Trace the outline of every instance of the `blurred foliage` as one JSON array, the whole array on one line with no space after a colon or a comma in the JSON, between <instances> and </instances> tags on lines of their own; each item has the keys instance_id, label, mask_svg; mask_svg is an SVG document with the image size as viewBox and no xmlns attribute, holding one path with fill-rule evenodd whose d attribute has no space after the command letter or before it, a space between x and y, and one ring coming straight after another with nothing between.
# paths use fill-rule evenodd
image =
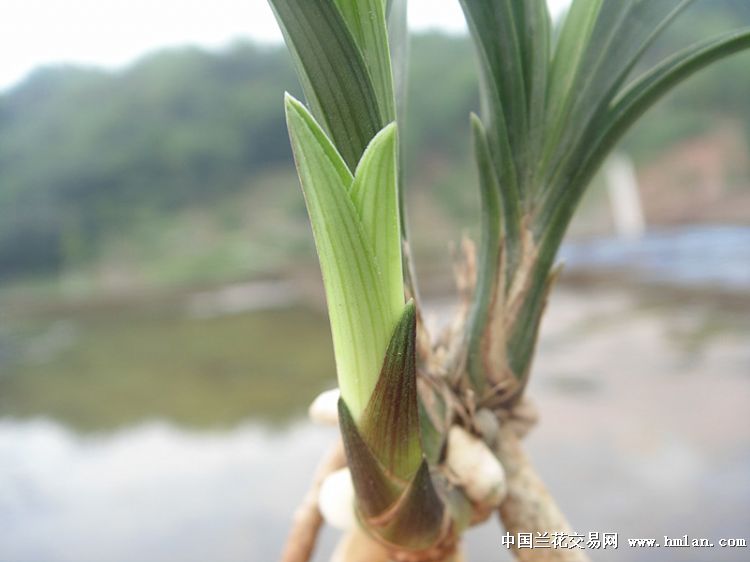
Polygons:
<instances>
[{"instance_id":1,"label":"blurred foliage","mask_svg":"<svg viewBox=\"0 0 750 562\"><path fill-rule=\"evenodd\" d=\"M214 204L227 196L252 185L249 179L265 169L288 164L290 158L279 92L295 89L295 78L283 51L240 44L224 53L212 54L193 49L163 52L147 58L120 74L73 68L43 68L0 99L0 213L0 277L21 273L57 271L64 265L96 256L102 237L127 230L133 221L150 215L161 216L182 208Z\"/></svg>"},{"instance_id":2,"label":"blurred foliage","mask_svg":"<svg viewBox=\"0 0 750 562\"><path fill-rule=\"evenodd\" d=\"M123 71L109 72L77 67L43 68L0 96L0 281L53 275L78 269L112 255L121 260L133 255L165 283L212 281L248 275L277 266L309 249L309 236L295 179L283 115L281 93L285 90L301 95L285 49L240 43L216 54L190 48L165 51L144 58ZM476 196L470 174L468 113L479 106L474 58L468 38L428 34L415 37L411 50L406 140L408 184L419 190L430 189L444 213L465 224L474 222ZM645 120L625 141L625 147L640 161L649 160L662 149L683 138L711 129L717 118L741 120L750 136L749 72L750 55L741 55L719 64L688 82L653 111L659 117ZM750 21L748 3L734 0L699 4L699 9L680 18L646 56L658 58L677 44Z\"/></svg>"}]
</instances>

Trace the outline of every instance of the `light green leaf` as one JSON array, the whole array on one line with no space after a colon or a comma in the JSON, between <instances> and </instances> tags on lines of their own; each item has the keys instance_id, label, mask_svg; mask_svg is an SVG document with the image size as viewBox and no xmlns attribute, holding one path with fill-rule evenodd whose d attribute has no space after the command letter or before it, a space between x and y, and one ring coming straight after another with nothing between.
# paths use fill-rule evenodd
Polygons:
<instances>
[{"instance_id":1,"label":"light green leaf","mask_svg":"<svg viewBox=\"0 0 750 562\"><path fill-rule=\"evenodd\" d=\"M397 129L394 122L381 131L369 144L357 168L354 181L351 188L351 198L358 212L365 233L371 244L376 262L381 273L387 300L389 318L397 319L401 314L404 304L401 241L399 222L397 160L398 162Z\"/></svg>"},{"instance_id":2,"label":"light green leaf","mask_svg":"<svg viewBox=\"0 0 750 562\"><path fill-rule=\"evenodd\" d=\"M339 383L342 395L356 420L364 408L376 383L395 321L389 318L384 285L369 239L363 229L359 214L350 197L349 191L353 178L347 172L343 160L314 119L301 103L287 95L285 106L292 147L312 226L327 296Z\"/></svg>"}]
</instances>

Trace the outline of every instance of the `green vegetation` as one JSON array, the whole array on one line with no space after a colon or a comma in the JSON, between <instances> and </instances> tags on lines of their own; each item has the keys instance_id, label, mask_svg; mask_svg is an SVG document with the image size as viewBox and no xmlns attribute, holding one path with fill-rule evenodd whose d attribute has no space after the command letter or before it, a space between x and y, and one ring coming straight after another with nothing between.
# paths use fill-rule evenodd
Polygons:
<instances>
[{"instance_id":1,"label":"green vegetation","mask_svg":"<svg viewBox=\"0 0 750 562\"><path fill-rule=\"evenodd\" d=\"M243 277L282 267L293 259L313 257L301 201L297 198L279 90L300 94L289 58L283 48L238 44L218 54L185 48L151 55L122 71L111 73L77 67L42 68L12 90L0 94L0 282L70 272L85 273L94 266L101 268L122 264L151 284L217 281ZM472 189L455 189L472 181L466 114L480 105L469 39L430 34L414 38L410 49L409 92L426 91L431 94L410 105L402 142L407 158L406 174L411 194L429 191L450 220L463 225L475 215L476 196ZM658 118L646 120L625 139L626 148L644 162L676 140L714 127L717 117L739 119L750 132L750 108L743 93L749 90L748 54L724 62L694 78L660 104ZM688 41L750 21L750 9L741 1L700 4L677 20L644 57L644 66ZM283 239L265 234L271 229L290 233Z\"/></svg>"}]
</instances>

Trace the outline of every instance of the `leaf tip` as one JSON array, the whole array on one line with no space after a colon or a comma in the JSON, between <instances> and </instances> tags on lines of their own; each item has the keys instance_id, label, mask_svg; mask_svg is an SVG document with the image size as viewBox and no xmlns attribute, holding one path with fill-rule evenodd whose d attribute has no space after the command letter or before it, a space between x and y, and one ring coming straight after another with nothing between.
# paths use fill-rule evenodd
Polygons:
<instances>
[{"instance_id":1,"label":"leaf tip","mask_svg":"<svg viewBox=\"0 0 750 562\"><path fill-rule=\"evenodd\" d=\"M398 128L395 120L384 127L372 138L367 147L365 153L369 152L371 153L379 149L378 147L386 147L395 152L398 140ZM361 165L364 160L364 156L359 164Z\"/></svg>"},{"instance_id":2,"label":"leaf tip","mask_svg":"<svg viewBox=\"0 0 750 562\"><path fill-rule=\"evenodd\" d=\"M483 123L480 117L476 113L472 112L470 114L470 122L472 137L475 143L475 144L486 139L486 131Z\"/></svg>"},{"instance_id":3,"label":"leaf tip","mask_svg":"<svg viewBox=\"0 0 750 562\"><path fill-rule=\"evenodd\" d=\"M403 318L410 326L416 322L416 317L417 309L415 301L413 298L410 298L404 306L403 313Z\"/></svg>"},{"instance_id":4,"label":"leaf tip","mask_svg":"<svg viewBox=\"0 0 750 562\"><path fill-rule=\"evenodd\" d=\"M284 96L284 105L286 116L288 122L290 117L293 112L299 114L303 113L305 110L304 104L287 91L285 91Z\"/></svg>"}]
</instances>

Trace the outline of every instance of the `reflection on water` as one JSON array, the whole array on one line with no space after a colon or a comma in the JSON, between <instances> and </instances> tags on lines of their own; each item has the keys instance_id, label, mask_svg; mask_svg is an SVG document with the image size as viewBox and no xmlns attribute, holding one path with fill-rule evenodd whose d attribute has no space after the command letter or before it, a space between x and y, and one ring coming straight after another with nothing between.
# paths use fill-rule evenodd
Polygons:
<instances>
[{"instance_id":1,"label":"reflection on water","mask_svg":"<svg viewBox=\"0 0 750 562\"><path fill-rule=\"evenodd\" d=\"M572 270L602 271L615 270L628 273L644 281L654 281L676 285L717 287L724 289L750 291L750 228L725 226L717 227L694 227L649 231L642 239L632 240L617 238L605 238L565 244L561 252L561 257Z\"/></svg>"},{"instance_id":2,"label":"reflection on water","mask_svg":"<svg viewBox=\"0 0 750 562\"><path fill-rule=\"evenodd\" d=\"M17 562L193 561L274 560L278 555L293 507L305 490L306 470L333 438L331 431L298 424L280 433L250 423L226 432L189 432L167 424L148 424L106 435L81 436L47 419L24 422L0 421L0 530L0 560Z\"/></svg>"},{"instance_id":3,"label":"reflection on water","mask_svg":"<svg viewBox=\"0 0 750 562\"><path fill-rule=\"evenodd\" d=\"M62 309L45 316L18 318L4 340L20 352L0 366L0 562L147 562L236 561L269 562L276 560L297 501L302 497L320 454L335 436L333 430L316 428L301 421L304 407L317 391L331 383L332 364L325 318L305 308L225 315L188 315L183 307L149 307ZM544 417L527 442L534 461L579 532L616 531L622 538L688 534L716 538L745 536L750 525L750 321L745 313L718 312L690 303L655 310L625 293L557 291L553 297L543 332L530 390ZM510 559L498 544L498 523L494 520L468 535L471 562L496 562ZM596 559L620 562L654 560L650 553L621 550L597 554ZM706 562L703 552L676 550L660 552L660 561ZM712 552L711 562L747 562L746 552L728 549ZM49 354L36 361L21 360L38 340ZM337 536L327 530L317 562L323 562Z\"/></svg>"},{"instance_id":4,"label":"reflection on water","mask_svg":"<svg viewBox=\"0 0 750 562\"><path fill-rule=\"evenodd\" d=\"M11 562L207 562L270 562L277 560L295 506L303 494L320 454L335 439L334 431L297 423L279 432L251 423L223 432L186 431L164 423L150 423L113 433L82 436L54 422L38 419L23 422L0 420L0 560ZM648 438L640 426L617 438L611 422L604 421L605 431L571 427L560 431L544 425L530 441L531 452L554 493L581 531L618 531L622 538L664 535L745 536L750 520L749 454L729 454L719 446L719 458L705 458L706 451L684 436L658 431ZM499 545L500 527L493 520L469 533L466 546L471 562L498 562L511 560ZM616 552L598 553L596 559L616 561L654 560L624 548ZM658 558L664 561L706 562L699 552L671 551ZM338 534L326 529L314 562L325 562ZM744 552L725 550L710 559L715 561L746 562Z\"/></svg>"}]
</instances>

